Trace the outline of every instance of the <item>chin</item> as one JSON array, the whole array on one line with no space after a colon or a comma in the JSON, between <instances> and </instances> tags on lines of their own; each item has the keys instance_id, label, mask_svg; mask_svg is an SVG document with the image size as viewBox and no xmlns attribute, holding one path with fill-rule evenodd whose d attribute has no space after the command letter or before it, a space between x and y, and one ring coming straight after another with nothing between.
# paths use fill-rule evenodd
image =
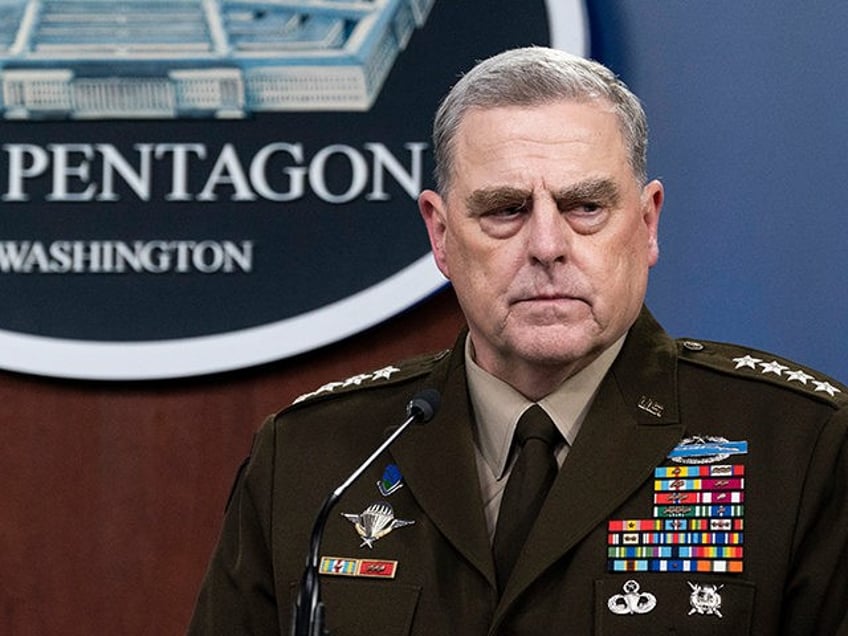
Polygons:
<instances>
[{"instance_id":1,"label":"chin","mask_svg":"<svg viewBox=\"0 0 848 636\"><path fill-rule=\"evenodd\" d=\"M534 330L534 333L516 340L514 348L517 354L523 359L547 366L571 364L599 351L602 347L594 333L588 333L584 330L571 327L567 328L560 326L556 328Z\"/></svg>"}]
</instances>

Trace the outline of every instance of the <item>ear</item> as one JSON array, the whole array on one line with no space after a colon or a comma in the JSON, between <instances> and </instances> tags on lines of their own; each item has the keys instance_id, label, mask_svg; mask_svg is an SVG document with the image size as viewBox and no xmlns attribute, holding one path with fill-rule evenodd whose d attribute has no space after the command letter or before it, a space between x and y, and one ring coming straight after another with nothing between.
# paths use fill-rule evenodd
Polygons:
<instances>
[{"instance_id":1,"label":"ear","mask_svg":"<svg viewBox=\"0 0 848 636\"><path fill-rule=\"evenodd\" d=\"M450 279L449 269L445 246L447 230L446 219L446 209L445 202L439 194L432 190L423 190L419 196L418 201L419 210L427 229L432 250L437 267L446 278Z\"/></svg>"},{"instance_id":2,"label":"ear","mask_svg":"<svg viewBox=\"0 0 848 636\"><path fill-rule=\"evenodd\" d=\"M659 219L664 199L664 189L662 183L656 179L644 186L642 193L642 218L648 232L649 267L655 265L659 258L658 231Z\"/></svg>"}]
</instances>

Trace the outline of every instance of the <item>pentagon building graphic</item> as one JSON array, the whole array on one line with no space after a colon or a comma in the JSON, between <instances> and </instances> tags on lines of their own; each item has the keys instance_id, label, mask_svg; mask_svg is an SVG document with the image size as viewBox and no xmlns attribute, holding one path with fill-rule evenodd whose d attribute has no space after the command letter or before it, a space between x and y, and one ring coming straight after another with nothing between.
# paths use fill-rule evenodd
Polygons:
<instances>
[{"instance_id":1,"label":"pentagon building graphic","mask_svg":"<svg viewBox=\"0 0 848 636\"><path fill-rule=\"evenodd\" d=\"M0 108L7 119L75 118L80 119L213 117L233 118L257 111L366 111L372 106L390 69L416 29L424 24L435 0L0 0Z\"/></svg>"}]
</instances>

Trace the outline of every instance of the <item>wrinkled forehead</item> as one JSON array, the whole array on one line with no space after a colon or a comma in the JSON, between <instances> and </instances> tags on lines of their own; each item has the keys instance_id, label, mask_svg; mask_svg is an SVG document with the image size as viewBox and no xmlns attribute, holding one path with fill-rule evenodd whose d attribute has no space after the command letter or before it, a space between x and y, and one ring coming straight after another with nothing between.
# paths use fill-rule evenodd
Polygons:
<instances>
[{"instance_id":1,"label":"wrinkled forehead","mask_svg":"<svg viewBox=\"0 0 848 636\"><path fill-rule=\"evenodd\" d=\"M532 130L540 142L552 143L573 141L576 136L593 134L603 137L611 152L621 153L621 158L629 164L631 160L626 127L620 113L610 101L601 97L586 97L571 99L555 99L537 102L469 106L462 114L450 144L448 155L450 170L450 185L454 183L461 168L465 153L482 151L512 134L521 137L523 131Z\"/></svg>"},{"instance_id":2,"label":"wrinkled forehead","mask_svg":"<svg viewBox=\"0 0 848 636\"><path fill-rule=\"evenodd\" d=\"M511 105L488 108L476 108L466 114L459 127L454 142L454 153L452 165L452 180L466 180L468 170L474 170L476 178L495 179L501 174L552 174L596 169L600 172L608 171L632 173L625 139L620 130L616 113L606 103L558 101L532 106L517 106Z\"/></svg>"}]
</instances>

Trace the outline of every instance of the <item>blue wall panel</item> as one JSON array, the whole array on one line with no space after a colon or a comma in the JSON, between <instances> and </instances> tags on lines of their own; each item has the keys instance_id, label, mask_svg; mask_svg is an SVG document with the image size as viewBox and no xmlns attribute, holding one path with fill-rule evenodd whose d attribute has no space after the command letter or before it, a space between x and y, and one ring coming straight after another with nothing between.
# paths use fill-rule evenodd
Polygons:
<instances>
[{"instance_id":1,"label":"blue wall panel","mask_svg":"<svg viewBox=\"0 0 848 636\"><path fill-rule=\"evenodd\" d=\"M650 174L664 180L667 197L661 225L661 260L653 272L648 303L671 333L738 342L778 353L848 380L848 339L843 332L848 318L848 232L845 185L848 180L848 84L845 77L848 70L848 3L834 1L811 4L757 0L696 2L661 0L589 0L594 56L609 65L644 99L651 125Z\"/></svg>"}]
</instances>

